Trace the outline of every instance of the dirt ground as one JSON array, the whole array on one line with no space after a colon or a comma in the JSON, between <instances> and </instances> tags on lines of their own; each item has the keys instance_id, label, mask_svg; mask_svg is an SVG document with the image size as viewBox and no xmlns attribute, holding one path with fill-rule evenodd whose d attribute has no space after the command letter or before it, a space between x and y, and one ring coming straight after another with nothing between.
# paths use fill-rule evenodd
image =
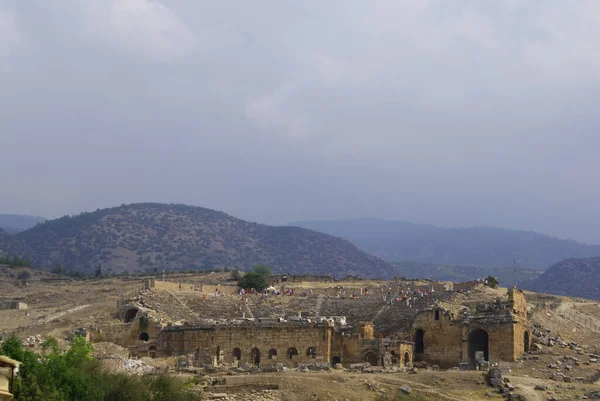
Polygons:
<instances>
[{"instance_id":1,"label":"dirt ground","mask_svg":"<svg viewBox=\"0 0 600 401\"><path fill-rule=\"evenodd\" d=\"M208 376L225 378L225 384L206 387L206 392L212 394L226 393L229 400L339 400L384 400L397 394L401 386L410 386L412 395L419 395L421 400L485 400L502 399L501 395L488 385L482 372L437 371L421 369L415 375L406 372L384 373L367 373L331 369L327 371L303 372L294 370L276 373L236 374L196 374L197 381L205 380ZM81 281L59 280L52 274L33 271L26 285L14 277L21 270L13 269L12 275L5 272L0 275L0 301L20 301L28 304L28 310L0 310L0 336L15 332L23 338L52 335L64 346L73 329L120 321L115 316L118 301L139 292L145 279L123 279L119 278ZM553 297L552 307L537 307L530 309L530 319L567 341L575 341L583 350L583 354L567 347L545 347L517 362L501 364L516 392L524 395L529 400L548 400L553 396L560 400L574 400L588 392L600 389L600 385L590 383L588 379L598 371L599 363L589 363L590 354L600 354L600 332L592 328L600 325L600 303L564 297ZM170 279L187 285L204 283L204 293L211 294L217 286L228 289L224 293L229 297L234 287L229 273L185 275ZM122 371L128 350L111 343L100 343L96 345L97 355L103 358L103 364L107 369ZM339 283L288 282L285 287L305 290L313 288L315 297ZM144 358L141 363L162 371L168 370L174 374L175 359L165 360ZM548 367L559 363L561 372L571 363L570 376L580 379L566 383L549 379L557 370ZM362 282L339 282L347 288L385 288L392 283L379 281ZM581 363L575 366L569 358L577 358ZM184 379L191 379L192 374L179 375ZM489 297L495 296L495 292L489 291Z\"/></svg>"}]
</instances>

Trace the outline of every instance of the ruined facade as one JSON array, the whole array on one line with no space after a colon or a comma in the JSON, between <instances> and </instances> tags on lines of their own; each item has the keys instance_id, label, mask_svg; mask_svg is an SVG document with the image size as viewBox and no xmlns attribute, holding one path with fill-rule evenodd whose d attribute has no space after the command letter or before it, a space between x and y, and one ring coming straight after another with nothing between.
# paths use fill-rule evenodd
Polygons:
<instances>
[{"instance_id":1,"label":"ruined facade","mask_svg":"<svg viewBox=\"0 0 600 401\"><path fill-rule=\"evenodd\" d=\"M281 364L287 367L295 367L299 364L318 363L334 366L368 362L372 365L403 368L415 361L423 361L445 368L462 365L466 367L485 366L490 363L513 361L529 350L531 338L525 298L522 292L512 289L507 295L488 293L499 298L487 303L480 301L477 295L461 294L447 302L439 299L425 308L414 310L412 317L396 324L396 333L378 334L370 321L347 323L345 315L327 318L301 313L286 320L282 318L234 318L182 320L172 324L154 320L155 311L146 307L149 303L142 300L119 303L118 315L123 323L95 329L91 334L95 341L110 341L128 347L132 356L166 357L184 356L197 365L247 363L253 365ZM385 310L395 306L408 314L412 310L406 306L390 303ZM212 304L204 299L201 304L205 311ZM468 303L461 303L461 295ZM374 298L364 298L371 303ZM222 303L211 303L216 307Z\"/></svg>"},{"instance_id":2,"label":"ruined facade","mask_svg":"<svg viewBox=\"0 0 600 401\"><path fill-rule=\"evenodd\" d=\"M522 292L510 289L507 302L498 301L488 304L481 304L473 311L466 309L459 311L453 311L438 307L433 307L418 313L413 321L411 329L413 334L415 356L415 360L421 360L436 364L442 367L458 366L462 363L474 367L476 363L477 352L483 353L483 359L491 363L503 361L514 361L529 349L531 338L530 327L527 320L526 301Z\"/></svg>"}]
</instances>

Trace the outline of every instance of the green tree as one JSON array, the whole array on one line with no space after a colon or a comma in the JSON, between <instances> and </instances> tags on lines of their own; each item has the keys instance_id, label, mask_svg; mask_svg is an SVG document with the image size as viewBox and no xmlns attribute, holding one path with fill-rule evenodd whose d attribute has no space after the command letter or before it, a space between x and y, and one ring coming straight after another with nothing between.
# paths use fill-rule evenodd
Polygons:
<instances>
[{"instance_id":1,"label":"green tree","mask_svg":"<svg viewBox=\"0 0 600 401\"><path fill-rule=\"evenodd\" d=\"M261 290L268 287L268 284L264 277L258 273L254 272L247 272L238 282L238 286L246 290L251 289Z\"/></svg>"},{"instance_id":2,"label":"green tree","mask_svg":"<svg viewBox=\"0 0 600 401\"><path fill-rule=\"evenodd\" d=\"M42 349L44 352L48 350L52 351L53 352L58 352L59 348L59 346L58 342L56 338L52 336L47 336L43 343L41 345Z\"/></svg>"},{"instance_id":3,"label":"green tree","mask_svg":"<svg viewBox=\"0 0 600 401\"><path fill-rule=\"evenodd\" d=\"M263 277L265 278L270 276L272 273L272 271L270 267L266 265L256 265L253 270L254 270L254 272L259 274Z\"/></svg>"},{"instance_id":4,"label":"green tree","mask_svg":"<svg viewBox=\"0 0 600 401\"><path fill-rule=\"evenodd\" d=\"M492 288L497 288L499 283L499 280L495 277L490 275L490 276L487 277L487 286L491 287Z\"/></svg>"}]
</instances>

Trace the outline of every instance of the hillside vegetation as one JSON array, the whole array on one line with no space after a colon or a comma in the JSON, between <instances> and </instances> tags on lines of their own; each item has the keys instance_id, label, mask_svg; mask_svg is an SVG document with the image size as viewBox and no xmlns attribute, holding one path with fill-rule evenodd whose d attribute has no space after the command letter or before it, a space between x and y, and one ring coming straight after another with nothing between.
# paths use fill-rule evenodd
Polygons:
<instances>
[{"instance_id":1,"label":"hillside vegetation","mask_svg":"<svg viewBox=\"0 0 600 401\"><path fill-rule=\"evenodd\" d=\"M26 254L24 244L20 241L1 228L0 229L0 256L12 255L15 256L22 255Z\"/></svg>"},{"instance_id":2,"label":"hillside vegetation","mask_svg":"<svg viewBox=\"0 0 600 401\"><path fill-rule=\"evenodd\" d=\"M600 257L583 259L568 259L555 264L536 279L530 282L525 284L525 288L537 292L586 298L600 300Z\"/></svg>"},{"instance_id":3,"label":"hillside vegetation","mask_svg":"<svg viewBox=\"0 0 600 401\"><path fill-rule=\"evenodd\" d=\"M546 269L551 265L565 259L574 257L581 258L600 256L600 245L589 245L570 240L564 240L533 232L484 227L452 228L444 228L428 225L373 219L354 219L352 220L297 222L291 225L302 227L347 239L363 250L388 261L410 261L436 263L447 265L463 265L496 267L511 266L514 258L518 259L518 265L533 269Z\"/></svg>"},{"instance_id":4,"label":"hillside vegetation","mask_svg":"<svg viewBox=\"0 0 600 401\"><path fill-rule=\"evenodd\" d=\"M0 214L0 228L11 234L15 234L33 227L37 224L46 220L45 218L37 216L22 215L14 214Z\"/></svg>"},{"instance_id":5,"label":"hillside vegetation","mask_svg":"<svg viewBox=\"0 0 600 401\"><path fill-rule=\"evenodd\" d=\"M328 235L296 227L276 227L253 223L232 217L224 213L200 207L147 203L128 205L47 221L0 242L0 249L6 253L20 250L19 254L31 260L34 266L44 268L59 264L69 269L74 269L90 273L101 263L103 272L144 271L184 269L211 269L223 267L233 267L247 270L254 265L263 264L270 265L275 273L326 273L340 276L349 275L393 277L393 266L358 249L347 241Z\"/></svg>"}]
</instances>

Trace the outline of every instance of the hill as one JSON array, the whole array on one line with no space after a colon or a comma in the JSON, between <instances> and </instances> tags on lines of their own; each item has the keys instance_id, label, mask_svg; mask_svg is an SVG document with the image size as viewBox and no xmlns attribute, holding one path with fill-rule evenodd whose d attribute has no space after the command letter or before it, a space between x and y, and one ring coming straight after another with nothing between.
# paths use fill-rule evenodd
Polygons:
<instances>
[{"instance_id":1,"label":"hill","mask_svg":"<svg viewBox=\"0 0 600 401\"><path fill-rule=\"evenodd\" d=\"M15 256L20 256L25 254L24 244L20 241L16 239L10 234L1 228L0 229L0 256L8 255Z\"/></svg>"},{"instance_id":2,"label":"hill","mask_svg":"<svg viewBox=\"0 0 600 401\"><path fill-rule=\"evenodd\" d=\"M514 258L518 259L518 265L534 269L545 269L551 265L565 259L575 257L582 258L600 255L600 245L589 245L570 240L564 240L533 232L486 227L446 228L429 225L366 218L360 219L329 221L309 221L292 223L292 225L322 232L349 240L363 250L388 261L412 261L434 263L449 265L465 265L495 267L511 266Z\"/></svg>"},{"instance_id":3,"label":"hill","mask_svg":"<svg viewBox=\"0 0 600 401\"><path fill-rule=\"evenodd\" d=\"M524 285L526 289L539 292L600 300L600 257L580 259L573 258L565 260L555 264L536 279Z\"/></svg>"},{"instance_id":4,"label":"hill","mask_svg":"<svg viewBox=\"0 0 600 401\"><path fill-rule=\"evenodd\" d=\"M0 228L11 234L15 234L33 227L37 224L46 220L45 218L37 216L22 215L14 214L0 214Z\"/></svg>"},{"instance_id":5,"label":"hill","mask_svg":"<svg viewBox=\"0 0 600 401\"><path fill-rule=\"evenodd\" d=\"M528 282L540 276L544 271L519 267L516 268L516 274L513 274L513 267L497 267L475 266L445 265L423 262L395 262L393 263L397 268L397 274L402 277L424 278L442 281L465 282L490 276L497 277L501 286L509 287L512 286L515 280L518 287L521 287L523 283Z\"/></svg>"},{"instance_id":6,"label":"hill","mask_svg":"<svg viewBox=\"0 0 600 401\"><path fill-rule=\"evenodd\" d=\"M184 269L211 269L225 267L247 269L257 264L269 264L275 273L324 273L339 276L349 275L393 277L393 266L357 248L347 241L328 235L297 227L275 227L244 221L220 212L204 208L182 205L145 203L128 205L47 221L16 235L9 244L15 247L18 240L27 251L24 256L30 259L36 267L48 268L55 264L90 273L101 263L103 272L144 271Z\"/></svg>"}]
</instances>

